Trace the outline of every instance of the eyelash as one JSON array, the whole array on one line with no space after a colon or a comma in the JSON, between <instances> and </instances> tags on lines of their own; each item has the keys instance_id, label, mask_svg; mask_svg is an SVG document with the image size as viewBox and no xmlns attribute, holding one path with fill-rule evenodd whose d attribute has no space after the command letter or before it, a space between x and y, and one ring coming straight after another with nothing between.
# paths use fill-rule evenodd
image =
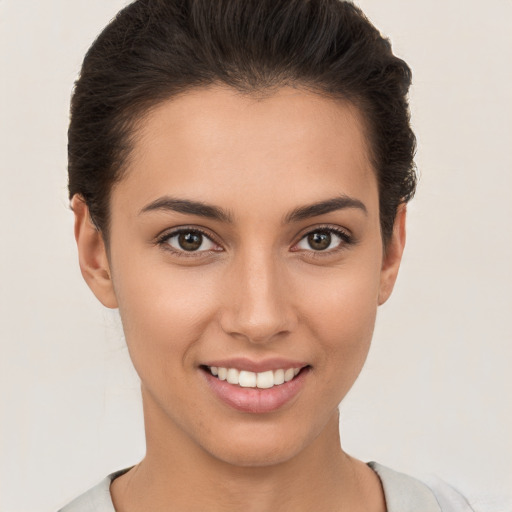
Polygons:
<instances>
[{"instance_id":1,"label":"eyelash","mask_svg":"<svg viewBox=\"0 0 512 512\"><path fill-rule=\"evenodd\" d=\"M335 248L323 250L316 250L312 249L308 250L297 250L293 252L307 252L309 258L319 258L331 256L344 250L349 246L355 244L355 240L351 234L340 228L332 226L319 226L306 232L293 247L297 245L302 241L312 234L317 233L327 233L337 236L341 241Z\"/></svg>"},{"instance_id":2,"label":"eyelash","mask_svg":"<svg viewBox=\"0 0 512 512\"><path fill-rule=\"evenodd\" d=\"M222 252L218 250L196 251L177 250L171 246L168 242L170 239L180 235L181 234L199 234L210 241L215 245L220 246L214 239L213 236L200 228L196 227L189 227L191 228L184 227L170 232L166 232L156 238L156 244L162 247L163 249L171 252L178 257L198 257L203 256L206 254L210 255L216 252Z\"/></svg>"},{"instance_id":3,"label":"eyelash","mask_svg":"<svg viewBox=\"0 0 512 512\"><path fill-rule=\"evenodd\" d=\"M169 251L179 257L201 257L206 254L210 255L216 252L220 252L223 250L211 250L195 251L177 250L168 243L169 240L181 234L200 234L214 244L220 246L215 240L213 236L200 228L196 227L184 227L170 232L166 232L156 238L156 244ZM341 240L338 246L333 249L323 250L318 250L310 249L309 251L297 249L292 252L308 252L310 256L316 258L334 254L345 249L348 246L355 244L353 236L347 232L339 228L331 226L319 226L302 235L297 243L294 244L294 247L311 234L322 232L337 235Z\"/></svg>"}]
</instances>

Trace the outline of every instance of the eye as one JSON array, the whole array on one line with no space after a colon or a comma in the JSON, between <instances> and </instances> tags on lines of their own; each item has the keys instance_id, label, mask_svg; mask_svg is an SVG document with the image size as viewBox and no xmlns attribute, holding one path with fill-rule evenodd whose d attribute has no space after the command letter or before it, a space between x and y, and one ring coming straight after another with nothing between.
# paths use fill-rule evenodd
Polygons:
<instances>
[{"instance_id":1,"label":"eye","mask_svg":"<svg viewBox=\"0 0 512 512\"><path fill-rule=\"evenodd\" d=\"M318 229L309 233L302 238L296 246L297 250L303 250L319 252L325 251L326 252L330 252L339 249L343 246L352 242L350 235L340 230L329 228L321 228L323 229Z\"/></svg>"},{"instance_id":2,"label":"eye","mask_svg":"<svg viewBox=\"0 0 512 512\"><path fill-rule=\"evenodd\" d=\"M219 250L219 246L212 241L208 236L199 230L189 229L184 229L166 234L160 238L159 243L168 245L173 251L181 253L198 253L202 252L215 251Z\"/></svg>"}]
</instances>

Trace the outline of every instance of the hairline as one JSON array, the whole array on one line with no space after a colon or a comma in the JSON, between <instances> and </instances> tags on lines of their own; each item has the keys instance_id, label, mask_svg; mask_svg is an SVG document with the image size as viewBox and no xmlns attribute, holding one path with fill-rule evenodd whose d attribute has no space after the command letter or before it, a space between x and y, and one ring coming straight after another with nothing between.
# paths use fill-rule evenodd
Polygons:
<instances>
[{"instance_id":1,"label":"hairline","mask_svg":"<svg viewBox=\"0 0 512 512\"><path fill-rule=\"evenodd\" d=\"M141 139L141 135L152 114L164 104L197 91L206 91L218 88L226 89L246 97L251 97L259 101L269 98L285 87L290 87L300 91L309 92L325 99L343 103L351 107L359 122L366 145L366 150L368 161L377 181L379 208L379 224L384 251L392 237L385 237L382 227L382 217L380 209L381 193L381 187L373 143L373 130L368 116L365 111L364 105L365 101L364 97L347 93L343 94L329 92L319 82L285 78L268 84L255 85L247 84L247 86L230 84L223 80L213 80L207 83L195 84L188 84L152 98L141 99L134 102L118 115L117 120L122 126L123 133L121 139L125 141L122 155L117 163L113 181L106 197L107 203L104 229L101 229L91 216L91 220L101 233L108 252L110 239L111 219L111 199L114 189L127 175L133 162L133 151L136 145ZM398 204L395 215L398 210Z\"/></svg>"}]
</instances>

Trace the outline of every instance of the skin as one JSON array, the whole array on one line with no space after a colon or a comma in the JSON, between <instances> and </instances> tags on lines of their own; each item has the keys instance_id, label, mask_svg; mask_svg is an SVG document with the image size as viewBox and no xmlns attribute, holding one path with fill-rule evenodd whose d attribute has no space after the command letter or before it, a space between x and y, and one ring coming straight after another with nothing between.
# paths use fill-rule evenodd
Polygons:
<instances>
[{"instance_id":1,"label":"skin","mask_svg":"<svg viewBox=\"0 0 512 512\"><path fill-rule=\"evenodd\" d=\"M142 463L112 483L111 492L118 512L174 510L323 511L350 510L385 511L385 502L379 479L368 466L344 454L339 441L338 406L358 376L368 353L378 306L388 299L396 278L405 241L405 207L398 209L393 235L384 252L380 229L378 189L359 112L351 105L287 86L260 99L218 86L191 91L160 105L147 116L138 131L126 175L112 190L109 250L90 220L86 204L77 195L72 202L82 275L100 301L109 308L119 307L130 355L141 380L148 452ZM277 356L306 362L310 369L298 394L275 412L255 414L238 411L218 400L206 385L201 363L237 356L258 360ZM221 209L230 221L162 208L143 210L161 198L170 197L205 203ZM301 207L346 196L363 204L290 220L290 214ZM177 236L163 241L161 235L180 227L200 229L209 236L197 252L181 250ZM306 235L333 228L349 235L350 242L332 233L329 247L323 251L312 248Z\"/></svg>"}]
</instances>

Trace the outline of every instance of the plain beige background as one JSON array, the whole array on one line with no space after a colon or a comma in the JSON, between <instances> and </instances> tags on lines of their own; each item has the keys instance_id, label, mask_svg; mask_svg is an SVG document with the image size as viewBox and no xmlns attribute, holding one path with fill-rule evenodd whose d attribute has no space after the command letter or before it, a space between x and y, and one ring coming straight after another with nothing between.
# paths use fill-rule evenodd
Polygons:
<instances>
[{"instance_id":1,"label":"plain beige background","mask_svg":"<svg viewBox=\"0 0 512 512\"><path fill-rule=\"evenodd\" d=\"M438 475L468 495L478 511L512 511L512 412L511 408L512 312L512 99L512 0L435 0L360 0L359 4L379 28L391 38L396 52L407 60L415 72L411 102L419 146L417 161L421 177L417 196L410 207L408 245L394 298L380 311L372 350L365 370L342 406L342 441L349 452L365 460L375 460L416 476ZM0 451L0 511L5 512L53 511L112 471L135 463L145 453L138 382L130 367L117 314L101 307L80 279L66 195L66 137L69 95L84 54L94 37L123 4L123 0L0 0Z\"/></svg>"}]
</instances>

